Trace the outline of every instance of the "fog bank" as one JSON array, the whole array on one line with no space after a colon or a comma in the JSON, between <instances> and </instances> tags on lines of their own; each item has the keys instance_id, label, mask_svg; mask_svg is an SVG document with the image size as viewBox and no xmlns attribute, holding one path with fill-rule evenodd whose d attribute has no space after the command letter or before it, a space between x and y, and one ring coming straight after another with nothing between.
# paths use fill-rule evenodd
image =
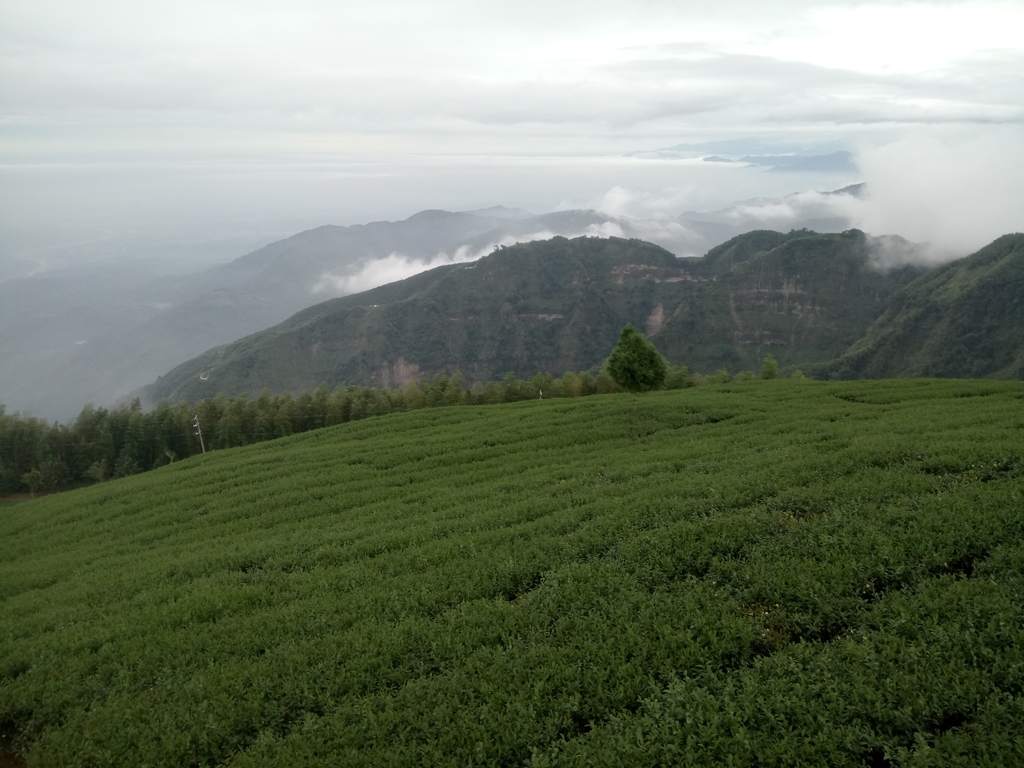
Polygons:
<instances>
[{"instance_id":1,"label":"fog bank","mask_svg":"<svg viewBox=\"0 0 1024 768\"><path fill-rule=\"evenodd\" d=\"M864 196L855 213L859 227L874 234L898 234L909 240L931 244L936 250L936 258L949 258L972 253L1003 234L1024 231L1024 129L1018 126L994 127L970 137L948 139L925 133L908 136L887 145L865 149L858 153L858 161L866 183Z\"/></svg>"}]
</instances>

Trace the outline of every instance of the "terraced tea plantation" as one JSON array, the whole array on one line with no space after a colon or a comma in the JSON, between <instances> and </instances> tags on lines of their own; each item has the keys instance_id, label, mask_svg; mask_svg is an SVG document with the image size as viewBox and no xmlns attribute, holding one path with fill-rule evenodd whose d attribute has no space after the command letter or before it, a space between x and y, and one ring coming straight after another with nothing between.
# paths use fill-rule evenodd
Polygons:
<instances>
[{"instance_id":1,"label":"terraced tea plantation","mask_svg":"<svg viewBox=\"0 0 1024 768\"><path fill-rule=\"evenodd\" d=\"M634 415L629 395L428 410L376 418L179 462L150 473L0 509L0 751L22 756L29 766L503 766L666 765L1005 766L1024 762L1024 384L987 381L899 381L828 384L787 380L728 384L644 395Z\"/></svg>"}]
</instances>

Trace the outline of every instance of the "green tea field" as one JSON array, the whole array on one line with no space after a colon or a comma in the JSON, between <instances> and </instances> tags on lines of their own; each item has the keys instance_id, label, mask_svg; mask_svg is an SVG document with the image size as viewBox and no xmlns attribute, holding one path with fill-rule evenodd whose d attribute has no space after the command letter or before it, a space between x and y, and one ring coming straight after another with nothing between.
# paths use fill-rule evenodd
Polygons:
<instances>
[{"instance_id":1,"label":"green tea field","mask_svg":"<svg viewBox=\"0 0 1024 768\"><path fill-rule=\"evenodd\" d=\"M0 508L0 753L27 766L809 766L1004 766L1024 763L1024 382L909 380L844 383L757 380L643 394L634 413L629 394L397 413L177 462L155 471Z\"/></svg>"}]
</instances>

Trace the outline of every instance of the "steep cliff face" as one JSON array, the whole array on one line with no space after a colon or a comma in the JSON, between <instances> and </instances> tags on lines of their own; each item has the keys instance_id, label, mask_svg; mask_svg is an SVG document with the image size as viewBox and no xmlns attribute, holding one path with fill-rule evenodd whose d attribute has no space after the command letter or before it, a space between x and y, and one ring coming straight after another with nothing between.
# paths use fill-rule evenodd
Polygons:
<instances>
[{"instance_id":1,"label":"steep cliff face","mask_svg":"<svg viewBox=\"0 0 1024 768\"><path fill-rule=\"evenodd\" d=\"M698 272L703 281L701 290L682 298L654 338L665 353L699 371L725 367L732 370L757 367L764 354L772 353L782 365L804 365L829 360L843 353L883 310L896 290L923 273L923 269L909 267L883 272L872 266L872 240L857 230L836 234L756 232L741 236L708 253Z\"/></svg>"},{"instance_id":2,"label":"steep cliff face","mask_svg":"<svg viewBox=\"0 0 1024 768\"><path fill-rule=\"evenodd\" d=\"M645 329L669 360L697 371L754 368L769 351L785 365L828 360L841 355L884 309L889 297L921 272L910 268L884 274L871 267L869 238L857 231L825 235L802 231L788 233L756 232L736 238L699 259L680 259L660 247L636 239L558 238L500 249L474 263L442 267L377 289L315 305L271 329L208 352L161 377L145 392L151 402L168 397L194 400L223 391L230 394L310 390L321 381L395 387L409 378L461 370L467 380L499 378L508 371L524 377L540 371L583 370L598 367L613 347L621 327L628 322Z\"/></svg>"}]
</instances>

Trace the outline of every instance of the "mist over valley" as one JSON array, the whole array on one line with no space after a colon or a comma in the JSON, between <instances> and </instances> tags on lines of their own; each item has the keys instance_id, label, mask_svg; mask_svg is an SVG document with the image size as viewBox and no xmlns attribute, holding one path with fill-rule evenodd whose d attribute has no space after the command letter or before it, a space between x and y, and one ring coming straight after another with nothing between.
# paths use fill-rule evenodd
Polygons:
<instances>
[{"instance_id":1,"label":"mist over valley","mask_svg":"<svg viewBox=\"0 0 1024 768\"><path fill-rule=\"evenodd\" d=\"M34 274L0 281L0 345L5 363L0 369L0 389L9 408L61 420L72 419L86 402L109 406L184 361L208 349L274 325L303 308L332 297L363 291L440 265L474 261L498 247L562 236L628 237L656 243L683 257L698 255L740 233L771 224L838 232L850 225L841 200L860 193L857 187L830 194L807 193L776 200L754 199L716 211L684 213L670 217L642 218L628 214L625 190L611 190L600 203L603 210L569 210L540 215L499 206L467 213L426 210L402 221L319 227L279 240L230 261L198 271L187 271L195 262L223 260L225 253L245 247L239 238L196 244L158 244L145 248L130 242L105 248L102 242L83 248L50 249L50 258ZM186 274L157 274L162 265Z\"/></svg>"}]
</instances>

